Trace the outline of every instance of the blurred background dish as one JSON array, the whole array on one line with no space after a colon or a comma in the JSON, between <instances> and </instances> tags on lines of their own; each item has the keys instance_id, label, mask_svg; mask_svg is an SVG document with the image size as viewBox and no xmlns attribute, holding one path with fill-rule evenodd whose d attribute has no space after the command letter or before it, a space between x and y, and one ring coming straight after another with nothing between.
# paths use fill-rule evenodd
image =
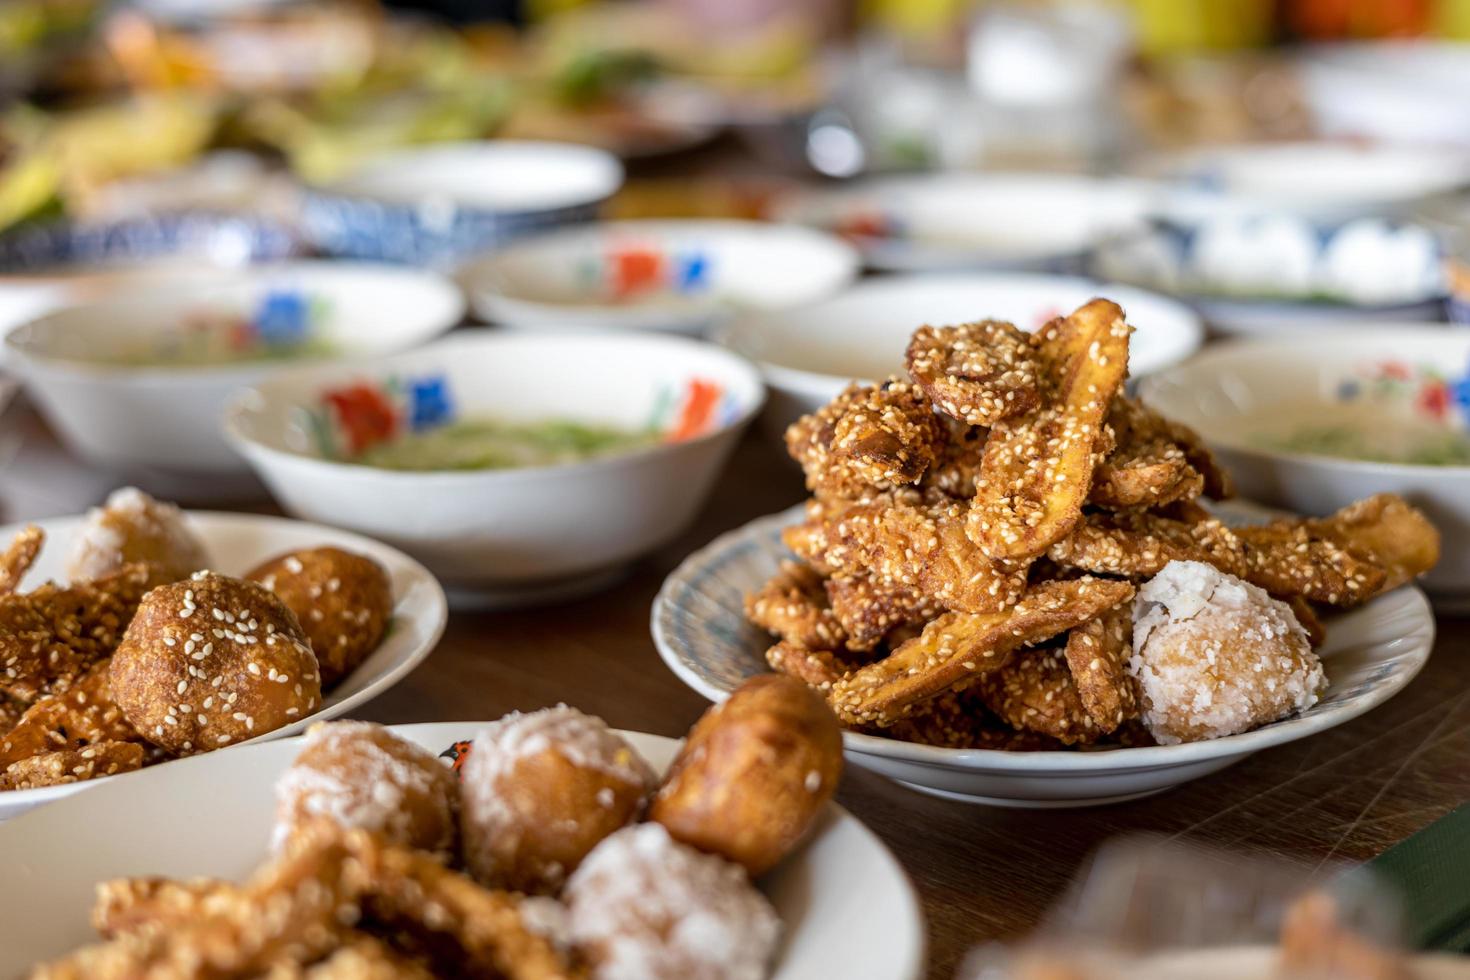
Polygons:
<instances>
[{"instance_id":1,"label":"blurred background dish","mask_svg":"<svg viewBox=\"0 0 1470 980\"><path fill-rule=\"evenodd\" d=\"M1470 148L1470 107L1462 96L1470 87L1470 51L1464 43L1411 40L1378 41L1319 45L1307 48L1299 60L1304 95L1325 135L1401 142L1451 144Z\"/></svg>"},{"instance_id":2,"label":"blurred background dish","mask_svg":"<svg viewBox=\"0 0 1470 980\"><path fill-rule=\"evenodd\" d=\"M509 606L603 586L622 566L673 538L694 518L744 428L762 405L765 394L756 370L720 348L683 338L646 335L480 335L450 339L416 352L350 365L328 365L267 379L232 399L225 431L288 512L358 530L399 546L424 561L460 601Z\"/></svg>"},{"instance_id":3,"label":"blurred background dish","mask_svg":"<svg viewBox=\"0 0 1470 980\"><path fill-rule=\"evenodd\" d=\"M993 174L885 177L846 186L795 192L772 209L776 217L805 224L847 237L860 249L869 268L892 271L951 271L971 269L1079 272L1092 247L1105 238L1140 226L1151 191L1143 183L1062 175L997 173Z\"/></svg>"},{"instance_id":4,"label":"blurred background dish","mask_svg":"<svg viewBox=\"0 0 1470 980\"><path fill-rule=\"evenodd\" d=\"M1205 352L1188 363L1143 380L1139 388L1143 399L1160 412L1194 428L1212 446L1247 497L1306 514L1324 514L1379 491L1400 494L1427 512L1443 537L1442 559L1423 584L1437 602L1456 609L1470 605L1470 334L1385 323L1371 328L1337 330L1328 343L1315 336L1235 342Z\"/></svg>"},{"instance_id":5,"label":"blurred background dish","mask_svg":"<svg viewBox=\"0 0 1470 980\"><path fill-rule=\"evenodd\" d=\"M301 218L307 238L318 249L335 256L445 267L525 233L594 218L598 209L621 185L624 171L615 158L604 151L569 144L499 141L446 144L379 155L361 163L339 179L307 189Z\"/></svg>"},{"instance_id":6,"label":"blurred background dish","mask_svg":"<svg viewBox=\"0 0 1470 980\"><path fill-rule=\"evenodd\" d=\"M229 393L299 360L343 358L396 351L415 346L449 329L463 317L464 300L452 283L430 273L367 264L306 261L207 274L192 282L164 277L131 285L124 296L64 307L13 329L6 337L7 360L66 444L87 463L170 494L181 486L190 494L249 492L249 469L219 434L220 412Z\"/></svg>"},{"instance_id":7,"label":"blurred background dish","mask_svg":"<svg viewBox=\"0 0 1470 980\"><path fill-rule=\"evenodd\" d=\"M916 324L953 325L981 318L1006 319L1029 331L1099 294L1122 304L1136 330L1132 339L1130 372L1140 376L1188 358L1203 341L1204 331L1198 316L1183 304L1146 290L1072 277L1022 274L893 275L867 280L829 299L787 310L740 315L717 331L717 340L758 364L770 390L770 403L763 422L777 436L797 418L827 403L852 381L878 381L902 370L902 353Z\"/></svg>"},{"instance_id":8,"label":"blurred background dish","mask_svg":"<svg viewBox=\"0 0 1470 980\"><path fill-rule=\"evenodd\" d=\"M782 309L821 299L851 284L859 272L855 251L835 238L806 228L737 221L670 220L609 222L549 233L520 241L468 263L458 274L477 315L486 321L520 329L647 329L699 334L724 317L744 311Z\"/></svg>"}]
</instances>

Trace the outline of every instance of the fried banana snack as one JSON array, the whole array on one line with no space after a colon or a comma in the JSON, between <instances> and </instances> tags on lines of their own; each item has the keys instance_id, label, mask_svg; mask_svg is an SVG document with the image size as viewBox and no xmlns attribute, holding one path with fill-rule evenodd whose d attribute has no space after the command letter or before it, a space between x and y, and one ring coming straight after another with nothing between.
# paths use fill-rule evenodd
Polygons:
<instances>
[{"instance_id":1,"label":"fried banana snack","mask_svg":"<svg viewBox=\"0 0 1470 980\"><path fill-rule=\"evenodd\" d=\"M104 741L81 748L40 753L14 762L0 774L0 789L14 790L38 788L79 782L136 770L142 767L145 757L145 747L138 742Z\"/></svg>"},{"instance_id":2,"label":"fried banana snack","mask_svg":"<svg viewBox=\"0 0 1470 980\"><path fill-rule=\"evenodd\" d=\"M193 920L210 914L212 906L227 906L240 901L240 888L232 883L206 878L179 881L161 877L118 878L98 884L91 919L93 928L105 939L113 939L125 934L152 929L165 930L187 926Z\"/></svg>"},{"instance_id":3,"label":"fried banana snack","mask_svg":"<svg viewBox=\"0 0 1470 980\"><path fill-rule=\"evenodd\" d=\"M1303 523L1309 534L1329 540L1355 556L1382 568L1387 573L1378 591L1389 591L1411 581L1433 568L1440 557L1440 535L1423 513L1396 495L1384 493L1356 502L1325 518L1307 520Z\"/></svg>"},{"instance_id":4,"label":"fried banana snack","mask_svg":"<svg viewBox=\"0 0 1470 980\"><path fill-rule=\"evenodd\" d=\"M986 442L981 475L966 527L969 535L993 560L1021 560L1038 556L1077 526L1091 487L1097 444L1107 413L1126 376L1130 328L1117 304L1095 299L1066 317L1050 322L1035 339L1043 365L1040 405L1023 415L995 423Z\"/></svg>"},{"instance_id":5,"label":"fried banana snack","mask_svg":"<svg viewBox=\"0 0 1470 980\"><path fill-rule=\"evenodd\" d=\"M72 686L61 693L43 696L22 715L17 725L0 739L0 771L22 760L45 753L72 751L110 742L141 742L140 737L112 698L107 660L95 665Z\"/></svg>"},{"instance_id":6,"label":"fried banana snack","mask_svg":"<svg viewBox=\"0 0 1470 980\"><path fill-rule=\"evenodd\" d=\"M745 598L745 613L751 622L795 645L816 650L833 650L841 647L845 639L844 629L829 602L822 577L808 566L784 561L777 574L761 589Z\"/></svg>"},{"instance_id":7,"label":"fried banana snack","mask_svg":"<svg viewBox=\"0 0 1470 980\"><path fill-rule=\"evenodd\" d=\"M1063 653L1080 703L1099 732L1109 734L1125 722L1138 716L1139 706L1136 686L1126 670L1126 663L1132 652L1132 612L1130 604L1124 603L1071 630Z\"/></svg>"},{"instance_id":8,"label":"fried banana snack","mask_svg":"<svg viewBox=\"0 0 1470 980\"><path fill-rule=\"evenodd\" d=\"M1236 533L1219 521L1207 516L1193 523L1174 519L1150 512L1090 514L1071 534L1054 544L1048 551L1048 557L1060 566L1100 574L1137 578L1152 576L1173 560L1205 562L1231 574L1242 575L1247 571L1246 549Z\"/></svg>"},{"instance_id":9,"label":"fried banana snack","mask_svg":"<svg viewBox=\"0 0 1470 980\"><path fill-rule=\"evenodd\" d=\"M1195 499L1205 488L1205 477L1189 463L1185 449L1172 438L1163 420L1130 399L1118 397L1107 419L1117 441L1116 447L1095 470L1089 500L1094 505L1111 509L1127 509L1163 506L1177 501Z\"/></svg>"},{"instance_id":10,"label":"fried banana snack","mask_svg":"<svg viewBox=\"0 0 1470 980\"><path fill-rule=\"evenodd\" d=\"M1388 579L1385 569L1357 557L1328 538L1320 536L1302 522L1285 521L1264 525L1239 528L1235 532L1245 546L1246 562L1245 579L1278 597L1301 597L1333 606L1348 607L1359 605L1381 592Z\"/></svg>"},{"instance_id":11,"label":"fried banana snack","mask_svg":"<svg viewBox=\"0 0 1470 980\"><path fill-rule=\"evenodd\" d=\"M1103 733L1081 700L1064 652L1055 648L1023 650L999 670L978 680L976 689L981 699L991 711L1018 730L1044 735L1067 745L1092 743Z\"/></svg>"},{"instance_id":12,"label":"fried banana snack","mask_svg":"<svg viewBox=\"0 0 1470 980\"><path fill-rule=\"evenodd\" d=\"M810 649L788 641L784 640L769 648L766 654L766 660L773 670L796 678L821 691L825 691L847 674L848 670L831 651Z\"/></svg>"},{"instance_id":13,"label":"fried banana snack","mask_svg":"<svg viewBox=\"0 0 1470 980\"><path fill-rule=\"evenodd\" d=\"M1026 594L1017 604L1002 612L987 614L948 613L932 621L919 636L898 647L886 658L856 671L832 685L829 699L838 714L847 724L887 726L911 713L917 705L1003 667L1013 651L1025 645L1040 642L1083 623L1133 597L1133 587L1126 583L1086 577L1074 580L1043 583Z\"/></svg>"},{"instance_id":14,"label":"fried banana snack","mask_svg":"<svg viewBox=\"0 0 1470 980\"><path fill-rule=\"evenodd\" d=\"M835 617L846 637L845 648L851 652L870 652L898 628L926 623L944 611L938 604L913 587L886 582L871 575L859 574L843 574L828 579L825 584L831 614ZM807 646L836 649L808 643Z\"/></svg>"},{"instance_id":15,"label":"fried banana snack","mask_svg":"<svg viewBox=\"0 0 1470 980\"><path fill-rule=\"evenodd\" d=\"M894 378L878 386L852 385L825 407L796 421L784 434L788 452L804 469L808 487L815 495L857 499L884 490L916 483L942 450L943 431L924 392L914 385Z\"/></svg>"},{"instance_id":16,"label":"fried banana snack","mask_svg":"<svg viewBox=\"0 0 1470 980\"><path fill-rule=\"evenodd\" d=\"M0 594L14 593L37 556L44 542L44 531L33 525L29 525L19 532L5 552L0 557Z\"/></svg>"},{"instance_id":17,"label":"fried banana snack","mask_svg":"<svg viewBox=\"0 0 1470 980\"><path fill-rule=\"evenodd\" d=\"M986 320L954 326L940 327L924 326L915 331L906 352L906 365L910 374L939 409L952 418L974 426L987 426L1034 409L1040 402L1039 383L1040 361L1028 335L1006 321Z\"/></svg>"},{"instance_id":18,"label":"fried banana snack","mask_svg":"<svg viewBox=\"0 0 1470 980\"><path fill-rule=\"evenodd\" d=\"M874 733L913 743L956 749L979 749L1003 751L1043 751L1063 748L1062 743L1042 735L1013 728L993 716L971 689L963 692L952 692L933 699L911 715L896 722L887 729L876 729Z\"/></svg>"}]
</instances>

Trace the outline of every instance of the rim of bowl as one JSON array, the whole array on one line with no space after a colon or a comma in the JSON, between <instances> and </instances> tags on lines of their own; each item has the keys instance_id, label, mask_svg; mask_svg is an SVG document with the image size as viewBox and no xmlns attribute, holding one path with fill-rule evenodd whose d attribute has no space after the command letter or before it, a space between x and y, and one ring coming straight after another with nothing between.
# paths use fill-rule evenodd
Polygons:
<instances>
[{"instance_id":1,"label":"rim of bowl","mask_svg":"<svg viewBox=\"0 0 1470 980\"><path fill-rule=\"evenodd\" d=\"M306 382L323 372L324 366L291 369L234 391L226 402L221 427L224 437L256 468L255 454L315 466L342 476L387 482L431 481L442 484L491 479L502 482L530 481L549 475L560 476L621 468L707 442L745 427L764 408L768 392L757 367L746 358L719 346L683 336L654 333L493 333L487 335L450 338L409 351L349 363L361 369L382 368L392 358L453 347L486 347L510 343L565 345L598 342L644 346L672 345L705 350L725 359L733 370L745 373L755 392L751 403L734 419L692 439L637 448L603 457L552 465L496 469L440 470L397 470L323 458L273 447L244 432L242 417L251 411L249 401L268 397L264 389ZM347 366L342 361L332 367Z\"/></svg>"},{"instance_id":2,"label":"rim of bowl","mask_svg":"<svg viewBox=\"0 0 1470 980\"><path fill-rule=\"evenodd\" d=\"M38 329L53 319L78 311L98 312L114 306L140 305L158 297L174 298L180 288L161 276L141 281L136 289L126 287L120 295L64 304L18 324L6 331L0 344L4 359L43 364L50 368L93 379L136 380L165 385L219 380L243 385L263 371L290 370L289 362L264 360L202 365L125 365L60 355L23 346L20 334ZM319 359L322 363L338 363L402 353L440 338L465 319L469 304L463 292L450 278L430 270L388 263L315 259L246 266L238 277L227 273L222 279L183 285L189 296L203 299L257 281L262 274L343 270L374 274L386 273L419 280L419 284L438 293L447 304L443 322L418 330L412 337L395 340L379 349L358 349Z\"/></svg>"},{"instance_id":3,"label":"rim of bowl","mask_svg":"<svg viewBox=\"0 0 1470 980\"><path fill-rule=\"evenodd\" d=\"M1470 464L1440 464L1402 463L1355 459L1302 451L1292 451L1255 446L1233 439L1213 435L1202 426L1193 426L1206 441L1228 451L1286 463L1305 463L1364 474L1375 473L1386 476L1401 473L1423 477L1432 475L1449 476L1470 473ZM1269 358L1273 348L1288 349L1304 347L1321 351L1321 337L1307 332L1297 336L1272 338L1244 337L1226 339L1187 361L1139 379L1138 397L1145 402L1151 402L1150 395L1160 387L1182 383L1175 375L1203 371L1215 362L1255 349L1262 359ZM1363 327L1357 326L1339 327L1333 335L1332 346L1337 349L1345 341L1381 341L1386 345L1390 342L1384 331L1393 330L1400 341L1470 341L1470 331L1459 336L1454 325L1444 324L1437 327L1409 323Z\"/></svg>"},{"instance_id":4,"label":"rim of bowl","mask_svg":"<svg viewBox=\"0 0 1470 980\"><path fill-rule=\"evenodd\" d=\"M502 246L469 258L454 270L451 277L470 297L476 312L489 312L489 303L504 304L506 308L545 317L570 316L580 320L608 316L621 320L638 319L660 312L647 304L576 303L541 300L506 291L492 282L498 262L536 249L619 232L649 232L677 235L704 233L751 232L805 239L804 245L827 253L843 265L836 290L856 281L864 263L859 250L836 235L808 225L791 222L771 222L747 219L654 218L619 220L558 228L519 237ZM659 320L687 318L687 311L676 316L673 312ZM712 301L695 311L697 315L717 305ZM795 304L819 301L819 296Z\"/></svg>"},{"instance_id":5,"label":"rim of bowl","mask_svg":"<svg viewBox=\"0 0 1470 980\"><path fill-rule=\"evenodd\" d=\"M616 155L598 148L578 143L548 140L461 140L406 147L371 155L347 173L326 181L304 183L308 195L359 202L367 202L380 207L414 211L421 209L426 201L447 200L459 211L510 216L552 213L600 203L609 199L622 187L626 179L626 168ZM601 168L604 187L595 192L539 206L502 208L487 204L459 200L452 194L421 194L407 201L348 186L370 172L397 169L427 157L460 154L480 154L501 155L503 151L523 151L532 149L577 155Z\"/></svg>"}]
</instances>

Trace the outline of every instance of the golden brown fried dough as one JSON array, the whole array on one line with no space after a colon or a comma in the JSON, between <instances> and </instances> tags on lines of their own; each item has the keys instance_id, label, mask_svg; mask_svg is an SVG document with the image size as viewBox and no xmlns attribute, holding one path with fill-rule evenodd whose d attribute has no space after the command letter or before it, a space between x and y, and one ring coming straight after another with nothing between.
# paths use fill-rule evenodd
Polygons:
<instances>
[{"instance_id":1,"label":"golden brown fried dough","mask_svg":"<svg viewBox=\"0 0 1470 980\"><path fill-rule=\"evenodd\" d=\"M93 927L106 940L125 934L152 929L169 929L187 925L207 914L211 902L231 903L239 901L239 885L202 877L181 882L157 876L115 879L98 883L91 918Z\"/></svg>"},{"instance_id":2,"label":"golden brown fried dough","mask_svg":"<svg viewBox=\"0 0 1470 980\"><path fill-rule=\"evenodd\" d=\"M159 585L180 580L208 566L208 557L202 542L188 526L181 511L175 505L159 501L132 487L117 490L109 496L104 506L90 510L77 532L66 566L66 573L72 583L100 580L116 573L127 565L141 563L150 567L150 584Z\"/></svg>"},{"instance_id":3,"label":"golden brown fried dough","mask_svg":"<svg viewBox=\"0 0 1470 980\"><path fill-rule=\"evenodd\" d=\"M986 320L954 326L939 327L923 326L914 332L906 353L906 368L939 410L955 419L976 426L987 426L1034 409L1040 403L1039 378L1041 371L1038 355L1027 334L1006 321Z\"/></svg>"},{"instance_id":4,"label":"golden brown fried dough","mask_svg":"<svg viewBox=\"0 0 1470 980\"><path fill-rule=\"evenodd\" d=\"M781 641L769 648L766 654L767 663L779 673L793 677L819 690L827 690L849 671L830 651L809 649L787 641Z\"/></svg>"},{"instance_id":5,"label":"golden brown fried dough","mask_svg":"<svg viewBox=\"0 0 1470 980\"><path fill-rule=\"evenodd\" d=\"M807 566L788 561L782 563L776 575L761 588L745 598L745 613L751 622L787 641L801 647L823 650L838 649L845 640L844 632L829 604L822 577Z\"/></svg>"},{"instance_id":6,"label":"golden brown fried dough","mask_svg":"<svg viewBox=\"0 0 1470 980\"><path fill-rule=\"evenodd\" d=\"M1138 716L1139 708L1136 687L1125 666L1132 653L1132 603L1124 603L1071 630L1064 651L1064 656L1081 703L1101 733L1111 733L1126 721Z\"/></svg>"},{"instance_id":7,"label":"golden brown fried dough","mask_svg":"<svg viewBox=\"0 0 1470 980\"><path fill-rule=\"evenodd\" d=\"M1265 525L1238 528L1234 531L1245 547L1246 569L1242 577L1277 597L1299 596L1332 606L1349 607L1361 604L1379 593L1388 579L1383 568L1357 557L1327 538L1320 536L1303 523L1283 521Z\"/></svg>"},{"instance_id":8,"label":"golden brown fried dough","mask_svg":"<svg viewBox=\"0 0 1470 980\"><path fill-rule=\"evenodd\" d=\"M1440 552L1440 535L1424 514L1395 494L1379 494L1354 503L1325 518L1304 520L1304 525L1310 534L1323 537L1357 557L1383 569L1387 575L1378 588L1379 592L1388 591L1407 583L1430 570L1438 563Z\"/></svg>"},{"instance_id":9,"label":"golden brown fried dough","mask_svg":"<svg viewBox=\"0 0 1470 980\"><path fill-rule=\"evenodd\" d=\"M895 378L877 386L852 385L825 407L796 421L784 435L789 454L803 467L809 489L820 496L856 498L917 482L939 453L944 434L926 396L918 387Z\"/></svg>"},{"instance_id":10,"label":"golden brown fried dough","mask_svg":"<svg viewBox=\"0 0 1470 980\"><path fill-rule=\"evenodd\" d=\"M825 582L831 613L836 619L845 638L844 646L848 651L863 652L872 650L885 640L895 629L925 623L943 613L943 608L915 588L885 582L871 575L837 575Z\"/></svg>"},{"instance_id":11,"label":"golden brown fried dough","mask_svg":"<svg viewBox=\"0 0 1470 980\"><path fill-rule=\"evenodd\" d=\"M1054 647L1019 651L1003 668L977 680L976 691L987 706L1005 722L1018 729L1044 735L1069 745L1092 743L1103 733L1083 706L1063 651Z\"/></svg>"},{"instance_id":12,"label":"golden brown fried dough","mask_svg":"<svg viewBox=\"0 0 1470 980\"><path fill-rule=\"evenodd\" d=\"M20 531L0 558L0 593L14 593L40 551L45 539L44 532L34 525L28 525Z\"/></svg>"},{"instance_id":13,"label":"golden brown fried dough","mask_svg":"<svg viewBox=\"0 0 1470 980\"><path fill-rule=\"evenodd\" d=\"M755 878L780 862L806 834L835 791L842 769L842 743L839 722L822 698L799 681L780 675L763 675L745 682L722 703L710 708L690 732L649 809L649 818L664 825L676 840L742 865Z\"/></svg>"},{"instance_id":14,"label":"golden brown fried dough","mask_svg":"<svg viewBox=\"0 0 1470 980\"><path fill-rule=\"evenodd\" d=\"M1090 514L1071 534L1054 544L1048 551L1048 557L1060 566L1094 573L1142 578L1153 576L1171 561L1201 561L1236 576L1247 572L1245 548L1235 532L1217 520L1207 517L1193 524L1148 512Z\"/></svg>"},{"instance_id":15,"label":"golden brown fried dough","mask_svg":"<svg viewBox=\"0 0 1470 980\"><path fill-rule=\"evenodd\" d=\"M141 738L113 699L108 663L104 661L95 665L74 684L59 693L44 696L27 709L18 722L0 741L0 770L29 757L48 753L83 749L99 743L137 741Z\"/></svg>"},{"instance_id":16,"label":"golden brown fried dough","mask_svg":"<svg viewBox=\"0 0 1470 980\"><path fill-rule=\"evenodd\" d=\"M74 783L136 770L142 767L145 753L142 745L136 742L102 741L81 748L46 752L11 763L0 775L0 789L20 790Z\"/></svg>"},{"instance_id":17,"label":"golden brown fried dough","mask_svg":"<svg viewBox=\"0 0 1470 980\"><path fill-rule=\"evenodd\" d=\"M1189 462L1184 448L1172 440L1163 421L1130 399L1117 397L1108 416L1108 424L1115 433L1116 447L1095 470L1089 500L1091 504L1112 509L1128 509L1164 506L1179 500L1192 500L1204 490L1205 479Z\"/></svg>"}]
</instances>

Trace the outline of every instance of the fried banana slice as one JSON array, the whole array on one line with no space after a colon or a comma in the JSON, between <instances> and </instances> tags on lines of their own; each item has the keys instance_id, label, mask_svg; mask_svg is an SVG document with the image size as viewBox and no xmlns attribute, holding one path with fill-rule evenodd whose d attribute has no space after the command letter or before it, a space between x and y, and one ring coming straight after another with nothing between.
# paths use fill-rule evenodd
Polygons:
<instances>
[{"instance_id":1,"label":"fried banana slice","mask_svg":"<svg viewBox=\"0 0 1470 980\"><path fill-rule=\"evenodd\" d=\"M44 542L44 532L36 525L29 525L18 533L6 551L0 555L0 594L14 593L37 556Z\"/></svg>"},{"instance_id":2,"label":"fried banana slice","mask_svg":"<svg viewBox=\"0 0 1470 980\"><path fill-rule=\"evenodd\" d=\"M299 974L302 980L433 980L434 974L423 964L402 955L383 942L366 935L353 939L324 960L307 968ZM264 980L290 980L273 973Z\"/></svg>"},{"instance_id":3,"label":"fried banana slice","mask_svg":"<svg viewBox=\"0 0 1470 980\"><path fill-rule=\"evenodd\" d=\"M149 585L149 568L133 564L102 580L65 587L50 582L29 593L0 594L0 692L29 704L47 691L63 689L115 649Z\"/></svg>"},{"instance_id":4,"label":"fried banana slice","mask_svg":"<svg viewBox=\"0 0 1470 980\"><path fill-rule=\"evenodd\" d=\"M1038 355L1027 334L1007 321L985 320L953 326L922 326L913 334L906 353L906 367L911 377L921 386L938 409L953 418L975 426L984 426L1031 411L1040 403L1039 378L1041 371Z\"/></svg>"},{"instance_id":5,"label":"fried banana slice","mask_svg":"<svg viewBox=\"0 0 1470 980\"><path fill-rule=\"evenodd\" d=\"M986 443L981 475L967 525L968 534L990 558L1013 561L1039 556L1076 526L1091 486L1098 440L1110 405L1127 374L1129 327L1119 306L1104 300L1093 300L1066 317L1050 322L1035 339L1044 364L1041 405L1024 415L994 424Z\"/></svg>"},{"instance_id":6,"label":"fried banana slice","mask_svg":"<svg viewBox=\"0 0 1470 980\"><path fill-rule=\"evenodd\" d=\"M1246 568L1244 578L1275 596L1286 598L1297 596L1336 607L1352 607L1365 602L1380 592L1388 578L1384 569L1351 553L1328 538L1320 536L1302 522L1283 521L1270 524L1237 528L1235 532L1245 546Z\"/></svg>"},{"instance_id":7,"label":"fried banana slice","mask_svg":"<svg viewBox=\"0 0 1470 980\"><path fill-rule=\"evenodd\" d=\"M874 734L914 743L954 749L981 749L1003 751L1056 751L1067 747L1053 739L1031 732L1020 731L999 722L971 691L948 693L932 700L912 715L900 720L889 728L875 730Z\"/></svg>"},{"instance_id":8,"label":"fried banana slice","mask_svg":"<svg viewBox=\"0 0 1470 980\"><path fill-rule=\"evenodd\" d=\"M848 574L831 577L825 584L830 609L846 638L846 649L858 652L870 651L876 647L897 628L928 622L945 611L938 604L914 588L885 582L870 575ZM815 644L805 645L828 649L836 649Z\"/></svg>"},{"instance_id":9,"label":"fried banana slice","mask_svg":"<svg viewBox=\"0 0 1470 980\"><path fill-rule=\"evenodd\" d=\"M234 903L240 901L240 887L217 879L199 878L182 881L152 876L109 880L98 884L91 916L93 928L105 939L113 939L124 934L153 929L170 929L187 925L192 921L209 914L212 905Z\"/></svg>"},{"instance_id":10,"label":"fried banana slice","mask_svg":"<svg viewBox=\"0 0 1470 980\"><path fill-rule=\"evenodd\" d=\"M1312 649L1320 648L1326 640L1326 630L1316 610L1309 601L1300 596L1293 596L1286 600L1298 622L1307 634Z\"/></svg>"},{"instance_id":11,"label":"fried banana slice","mask_svg":"<svg viewBox=\"0 0 1470 980\"><path fill-rule=\"evenodd\" d=\"M1053 738L1067 745L1088 744L1094 742L1104 733L1084 707L1062 650L1051 647L1022 651L999 670L977 681L976 691L988 708L1004 721L1018 729Z\"/></svg>"},{"instance_id":12,"label":"fried banana slice","mask_svg":"<svg viewBox=\"0 0 1470 980\"><path fill-rule=\"evenodd\" d=\"M4 769L23 759L47 753L76 750L107 742L141 742L140 737L112 698L107 660L95 665L73 685L62 693L44 696L27 709L14 728L0 738L0 769Z\"/></svg>"},{"instance_id":13,"label":"fried banana slice","mask_svg":"<svg viewBox=\"0 0 1470 980\"><path fill-rule=\"evenodd\" d=\"M942 449L943 437L941 425L924 393L916 386L895 378L877 386L852 385L827 405L791 424L784 437L789 454L804 468L808 489L817 495L856 498L917 482Z\"/></svg>"},{"instance_id":14,"label":"fried banana slice","mask_svg":"<svg viewBox=\"0 0 1470 980\"><path fill-rule=\"evenodd\" d=\"M774 671L797 678L809 686L824 692L846 675L847 671L830 650L812 649L784 640L767 649L766 660Z\"/></svg>"},{"instance_id":15,"label":"fried banana slice","mask_svg":"<svg viewBox=\"0 0 1470 980\"><path fill-rule=\"evenodd\" d=\"M980 476L988 430L950 421L946 424L947 436L936 460L930 467L918 485L921 490L934 491L955 499L968 501L974 497Z\"/></svg>"},{"instance_id":16,"label":"fried banana slice","mask_svg":"<svg viewBox=\"0 0 1470 980\"><path fill-rule=\"evenodd\" d=\"M1083 623L1132 597L1134 590L1129 583L1086 578L1044 583L1032 589L1012 608L989 614L948 613L931 622L918 637L901 645L885 659L859 669L832 685L829 700L841 719L848 724L886 726L912 713L915 706L1003 667L1012 651L1026 644L1040 642Z\"/></svg>"},{"instance_id":17,"label":"fried banana slice","mask_svg":"<svg viewBox=\"0 0 1470 980\"><path fill-rule=\"evenodd\" d=\"M1205 478L1189 464L1185 450L1172 440L1163 421L1130 399L1117 397L1108 416L1108 425L1115 434L1116 447L1094 471L1089 503L1112 509L1131 509L1163 506L1179 500L1192 500L1204 490Z\"/></svg>"},{"instance_id":18,"label":"fried banana slice","mask_svg":"<svg viewBox=\"0 0 1470 980\"><path fill-rule=\"evenodd\" d=\"M1071 534L1054 544L1048 551L1048 557L1058 565L1094 573L1140 578L1153 576L1172 560L1205 562L1230 574L1244 576L1247 569L1245 548L1236 533L1219 521L1208 517L1193 524L1147 512L1091 513Z\"/></svg>"},{"instance_id":19,"label":"fried banana slice","mask_svg":"<svg viewBox=\"0 0 1470 980\"><path fill-rule=\"evenodd\" d=\"M1382 493L1356 502L1325 518L1303 521L1309 533L1329 540L1356 556L1382 568L1387 574L1378 591L1388 591L1407 583L1432 569L1440 558L1440 534L1423 513L1395 494Z\"/></svg>"},{"instance_id":20,"label":"fried banana slice","mask_svg":"<svg viewBox=\"0 0 1470 980\"><path fill-rule=\"evenodd\" d=\"M775 576L760 589L745 598L745 613L750 621L784 640L802 647L820 650L835 650L843 645L845 634L838 617L830 606L822 577L813 569L795 562L784 561Z\"/></svg>"},{"instance_id":21,"label":"fried banana slice","mask_svg":"<svg viewBox=\"0 0 1470 980\"><path fill-rule=\"evenodd\" d=\"M0 788L16 790L75 783L136 770L143 766L145 755L144 745L136 742L104 741L81 748L47 752L21 759L8 766L0 776Z\"/></svg>"},{"instance_id":22,"label":"fried banana slice","mask_svg":"<svg viewBox=\"0 0 1470 980\"><path fill-rule=\"evenodd\" d=\"M1101 734L1111 733L1126 721L1139 716L1137 687L1125 668L1132 651L1132 605L1124 603L1071 630L1063 652L1079 701Z\"/></svg>"}]
</instances>

